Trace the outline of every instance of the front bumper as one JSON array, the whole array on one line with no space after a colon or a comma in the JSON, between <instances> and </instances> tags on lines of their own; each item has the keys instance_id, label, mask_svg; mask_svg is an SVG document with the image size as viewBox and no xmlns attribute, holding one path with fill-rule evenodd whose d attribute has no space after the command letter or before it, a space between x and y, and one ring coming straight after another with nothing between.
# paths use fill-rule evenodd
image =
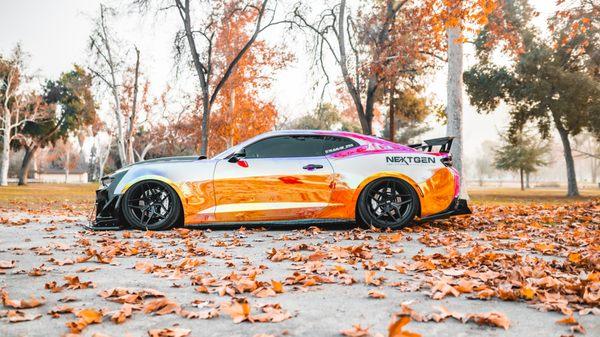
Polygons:
<instances>
[{"instance_id":1,"label":"front bumper","mask_svg":"<svg viewBox=\"0 0 600 337\"><path fill-rule=\"evenodd\" d=\"M120 215L118 209L119 196L111 194L108 188L101 188L96 191L95 218L88 223L85 227L92 230L117 230L123 228L120 224Z\"/></svg>"},{"instance_id":2,"label":"front bumper","mask_svg":"<svg viewBox=\"0 0 600 337\"><path fill-rule=\"evenodd\" d=\"M447 218L452 216L465 215L472 214L472 212L468 205L467 200L463 199L455 198L450 205L445 211L439 213L424 217L419 219L419 222L427 222L439 219Z\"/></svg>"}]
</instances>

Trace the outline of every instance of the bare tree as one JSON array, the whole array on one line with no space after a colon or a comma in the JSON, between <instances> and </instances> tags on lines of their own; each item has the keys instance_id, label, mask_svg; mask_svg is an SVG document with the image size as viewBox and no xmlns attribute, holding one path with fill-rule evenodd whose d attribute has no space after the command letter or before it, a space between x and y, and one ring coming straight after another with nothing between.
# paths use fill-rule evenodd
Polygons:
<instances>
[{"instance_id":1,"label":"bare tree","mask_svg":"<svg viewBox=\"0 0 600 337\"><path fill-rule=\"evenodd\" d=\"M134 133L136 129L135 127L137 123L138 115L138 98L140 69L140 53L139 49L135 46L136 59L135 66L133 70L134 81L133 86L133 94L132 101L131 110L128 116L128 122L126 142L127 144L127 155L129 163L135 162L134 149Z\"/></svg>"},{"instance_id":2,"label":"bare tree","mask_svg":"<svg viewBox=\"0 0 600 337\"><path fill-rule=\"evenodd\" d=\"M128 104L121 95L121 90L124 85L125 60L117 51L121 44L115 37L115 33L111 30L109 19L116 16L116 11L101 4L99 18L95 21L95 26L89 38L89 47L95 57L95 65L88 67L94 75L108 90L112 97L114 114L116 125L116 143L120 161L122 166L136 162L133 149L134 135L137 128L138 110L138 90L140 71L140 50L134 45L135 57L135 65L133 71L134 80L131 107L123 111L123 105Z\"/></svg>"},{"instance_id":3,"label":"bare tree","mask_svg":"<svg viewBox=\"0 0 600 337\"><path fill-rule=\"evenodd\" d=\"M347 7L346 0L341 0L339 4L326 9L313 24L297 7L294 11L294 17L297 25L313 33L316 38L317 61L329 81L329 77L323 60L325 51L329 52L339 67L346 88L354 103L364 134L372 134L373 109L376 99L376 94L386 79L385 69L393 64L396 73L406 71L405 65L399 63L396 56L391 55L393 48L391 31L396 21L399 12L408 0L399 1L385 0L381 12L372 15L381 18L374 22L360 22Z\"/></svg>"},{"instance_id":4,"label":"bare tree","mask_svg":"<svg viewBox=\"0 0 600 337\"><path fill-rule=\"evenodd\" d=\"M8 185L8 175L10 155L10 148L11 142L18 134L18 128L27 122L34 120L37 116L37 110L31 114L26 114L25 103L27 95L21 92L20 86L26 78L24 74L24 54L20 46L21 45L17 45L9 58L5 59L0 56L0 128L2 140L2 151L0 154L0 186L4 186Z\"/></svg>"},{"instance_id":5,"label":"bare tree","mask_svg":"<svg viewBox=\"0 0 600 337\"><path fill-rule=\"evenodd\" d=\"M176 34L175 41L176 58L180 59L186 51L199 80L202 103L201 145L200 150L202 156L207 154L211 110L220 91L228 80L238 63L255 42L259 35L271 26L288 22L284 20L276 21L277 1L273 1L274 5L269 7L269 0L253 1L235 0L227 2L200 1L199 9L193 10L190 0L164 0L158 10L175 10L180 18L182 29ZM221 23L239 18L246 13L253 18L251 35L231 60L226 60L224 69L217 69L216 62L213 58L215 54L215 39ZM143 12L151 6L151 0L136 0L135 2ZM196 10L202 10L202 14L197 14Z\"/></svg>"}]
</instances>

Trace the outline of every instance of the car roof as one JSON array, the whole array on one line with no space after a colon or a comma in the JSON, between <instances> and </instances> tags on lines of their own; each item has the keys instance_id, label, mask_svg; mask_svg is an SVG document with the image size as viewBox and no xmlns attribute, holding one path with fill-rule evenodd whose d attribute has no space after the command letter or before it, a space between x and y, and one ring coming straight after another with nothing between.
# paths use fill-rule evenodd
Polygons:
<instances>
[{"instance_id":1,"label":"car roof","mask_svg":"<svg viewBox=\"0 0 600 337\"><path fill-rule=\"evenodd\" d=\"M326 135L331 136L346 137L351 138L361 143L378 142L380 141L389 142L389 141L379 138L373 136L369 136L352 132L344 131L322 130L312 130L294 129L292 130L279 130L267 132L258 136L261 138L267 138L280 135Z\"/></svg>"},{"instance_id":2,"label":"car roof","mask_svg":"<svg viewBox=\"0 0 600 337\"><path fill-rule=\"evenodd\" d=\"M365 135L357 133L345 131L317 130L277 130L260 134L218 154L214 158L219 159L224 158L236 150L236 149L244 147L250 144L263 139L279 136L292 135L322 135L342 137L346 137L352 139L360 145L370 145L379 148L384 148L401 150L409 152L414 152L415 150L403 145L373 136Z\"/></svg>"}]
</instances>

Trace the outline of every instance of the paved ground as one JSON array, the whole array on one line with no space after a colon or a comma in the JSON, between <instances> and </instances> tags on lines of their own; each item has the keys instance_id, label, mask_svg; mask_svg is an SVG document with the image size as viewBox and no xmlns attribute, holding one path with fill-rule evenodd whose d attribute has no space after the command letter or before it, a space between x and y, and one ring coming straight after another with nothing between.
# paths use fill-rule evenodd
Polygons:
<instances>
[{"instance_id":1,"label":"paved ground","mask_svg":"<svg viewBox=\"0 0 600 337\"><path fill-rule=\"evenodd\" d=\"M405 230L394 234L333 227L316 230L309 228L259 229L199 229L153 233L130 231L92 233L81 228L85 217L33 215L17 211L0 212L0 260L15 261L15 267L1 270L0 285L12 299L24 299L30 296L47 298L44 305L22 311L42 314L40 319L10 324L6 318L0 318L0 336L61 336L70 332L65 323L76 319L74 314L68 313L55 318L47 314L54 306L67 305L77 310L85 308L102 309L106 312L118 310L122 305L98 296L99 291L122 286L134 290L151 288L162 292L185 310L204 311L230 301L230 296L200 292L192 280L207 279L208 272L218 281L233 273L249 280L256 271L255 281L284 281L284 293L264 298L247 293L234 295L247 298L255 314L261 313L258 304L277 303L293 317L277 323L234 323L226 313L211 319L188 319L174 313L161 315L136 311L123 324L114 324L107 313L101 324L91 324L80 333L85 337L100 332L110 336L147 336L149 329L174 327L191 329L191 336L253 336L260 334L279 336L340 336L340 330L349 329L356 323L369 328L370 333L387 335L387 328L393 314L401 312L401 303L411 301L410 308L422 313L433 312L435 307L441 306L463 314L498 312L505 314L511 322L508 330L469 322L465 324L452 319L439 323L410 322L405 328L426 336L555 336L571 334L569 327L555 322L564 317L561 313L537 311L524 301L472 300L465 294L433 300L423 282L435 272L411 267L415 255L424 256L435 253L450 254L444 247L421 243L422 231ZM44 286L52 281L62 284L66 275L78 275L81 282L93 281L95 288L68 290L53 293ZM600 319L593 315L575 316L585 328L588 336L600 336ZM456 246L461 251L468 251L477 242L480 233L467 229L453 231L451 237L469 237L465 244ZM295 273L331 277L333 283L321 280L291 284ZM362 247L366 251L352 251L357 256L366 252L373 255L356 258L336 253L336 247ZM375 278L386 277L381 286L365 284L365 268L374 270ZM85 249L93 249L101 253L86 262L58 265L85 256ZM344 285L339 272L343 268L357 283ZM368 298L369 289L379 291L387 296L383 299ZM29 276L30 271L40 267L45 270L41 276ZM58 300L67 297L77 298L74 302L62 303ZM200 310L192 305L193 301L207 304ZM329 252L327 258L320 257L316 250ZM209 291L215 290L214 281L207 281ZM86 267L99 269L89 272L80 271ZM280 262L276 252L287 256ZM444 234L444 226L435 230ZM398 271L403 266L409 270ZM187 258L187 265L180 265Z\"/></svg>"}]
</instances>

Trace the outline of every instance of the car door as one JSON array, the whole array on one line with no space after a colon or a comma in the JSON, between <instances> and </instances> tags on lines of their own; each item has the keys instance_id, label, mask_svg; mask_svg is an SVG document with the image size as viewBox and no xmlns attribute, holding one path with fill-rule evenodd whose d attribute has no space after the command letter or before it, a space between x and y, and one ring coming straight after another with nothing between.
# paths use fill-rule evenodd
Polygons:
<instances>
[{"instance_id":1,"label":"car door","mask_svg":"<svg viewBox=\"0 0 600 337\"><path fill-rule=\"evenodd\" d=\"M243 148L246 155L238 160L223 159L217 163L214 175L215 203L215 219L219 222L300 220L318 217L320 212L327 207L330 200L333 186L333 168L324 155L323 144L323 137L310 135L305 136L293 135L282 135L260 140Z\"/></svg>"}]
</instances>

